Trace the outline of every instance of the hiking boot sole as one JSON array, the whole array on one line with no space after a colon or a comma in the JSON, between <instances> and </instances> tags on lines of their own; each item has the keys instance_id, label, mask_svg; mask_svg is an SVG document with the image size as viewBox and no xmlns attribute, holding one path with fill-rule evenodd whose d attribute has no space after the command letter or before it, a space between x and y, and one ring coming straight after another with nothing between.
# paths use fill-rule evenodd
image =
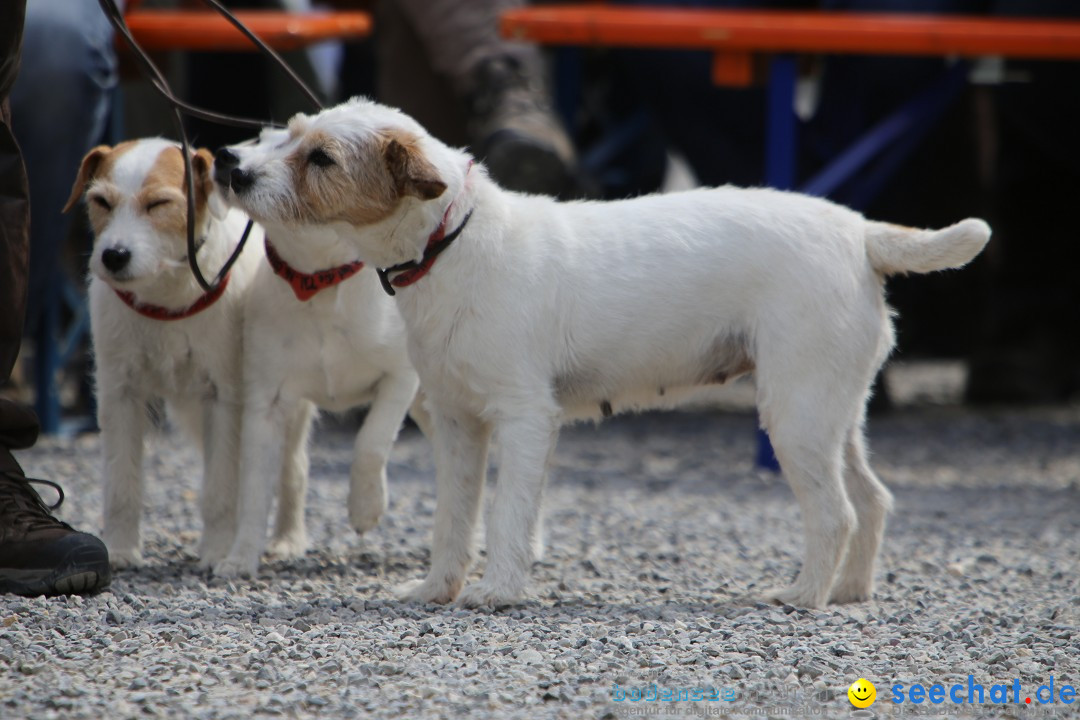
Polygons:
<instances>
[{"instance_id":1,"label":"hiking boot sole","mask_svg":"<svg viewBox=\"0 0 1080 720\"><path fill-rule=\"evenodd\" d=\"M49 596L73 594L95 594L107 588L111 581L111 571L107 558L103 562L99 551L92 547L78 547L71 550L57 566L49 568L0 568L0 593L28 596Z\"/></svg>"}]
</instances>

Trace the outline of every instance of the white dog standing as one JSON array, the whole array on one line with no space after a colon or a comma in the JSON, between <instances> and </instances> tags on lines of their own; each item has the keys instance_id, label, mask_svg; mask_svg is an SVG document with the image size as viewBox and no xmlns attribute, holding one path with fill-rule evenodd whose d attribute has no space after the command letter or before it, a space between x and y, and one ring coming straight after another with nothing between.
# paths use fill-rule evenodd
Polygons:
<instances>
[{"instance_id":1,"label":"white dog standing","mask_svg":"<svg viewBox=\"0 0 1080 720\"><path fill-rule=\"evenodd\" d=\"M99 417L104 451L105 489L104 538L114 565L121 567L141 564L142 459L148 400L163 398L170 412L201 446L205 457L201 504L204 527L199 555L201 564L209 567L224 557L233 541L241 412L241 326L244 298L258 260L258 249L246 247L225 281L207 293L198 285L187 263L184 161L178 145L160 138L93 148L84 159L65 210L71 209L86 192L89 218L96 236L90 267L89 295ZM201 150L191 158L196 197L197 262L209 273L222 267L241 236L248 218L239 210L228 210L214 194L209 151Z\"/></svg>"},{"instance_id":2,"label":"white dog standing","mask_svg":"<svg viewBox=\"0 0 1080 720\"><path fill-rule=\"evenodd\" d=\"M895 342L882 287L886 275L961 267L978 254L990 238L988 225L973 218L936 232L878 223L824 200L771 190L709 189L615 202L562 202L504 191L462 151L446 147L403 113L368 101L353 101L311 117L298 116L289 124L289 135L270 151L242 161L232 175L238 203L255 218L287 228L315 228L349 242L360 258L386 270L408 330L409 353L428 396L434 433L438 497L431 568L426 578L401 589L407 599L477 605L513 604L525 594L544 479L560 425L568 416L603 414L653 404L660 395L755 372L760 416L801 507L806 536L805 560L794 584L770 596L802 607L866 599L872 593L874 566L892 497L867 464L863 433L864 407L872 380ZM480 509L491 432L499 438L498 487L487 528L487 564L483 579L463 587L474 556L473 533Z\"/></svg>"},{"instance_id":3,"label":"white dog standing","mask_svg":"<svg viewBox=\"0 0 1080 720\"><path fill-rule=\"evenodd\" d=\"M334 412L370 404L355 443L348 507L350 522L360 534L374 528L387 505L386 466L392 446L417 391L419 380L407 357L405 326L392 300L384 294L374 270L363 270L352 244L319 227L293 228L272 220L266 227L265 249L268 261L259 264L244 318L244 411L236 539L227 556L213 568L222 577L254 574L266 544L266 529L274 478L282 478L274 539L268 549L275 557L288 558L302 555L308 544L304 521L304 502L308 475L307 436L317 406ZM239 159L233 151L218 151L214 173L226 197L231 199L231 172ZM288 136L282 131L267 130L260 143L237 150L246 156L259 153ZM423 429L427 423L418 405L412 413Z\"/></svg>"}]
</instances>

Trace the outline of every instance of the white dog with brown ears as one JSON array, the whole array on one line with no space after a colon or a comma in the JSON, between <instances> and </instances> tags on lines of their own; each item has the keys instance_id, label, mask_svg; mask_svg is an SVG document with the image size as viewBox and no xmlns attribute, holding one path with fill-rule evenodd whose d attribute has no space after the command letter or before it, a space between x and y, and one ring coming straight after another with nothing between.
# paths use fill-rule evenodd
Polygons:
<instances>
[{"instance_id":1,"label":"white dog with brown ears","mask_svg":"<svg viewBox=\"0 0 1080 720\"><path fill-rule=\"evenodd\" d=\"M438 499L430 573L400 590L412 600L498 606L519 601L527 591L535 528L549 461L563 420L649 406L673 390L717 383L754 371L760 416L800 505L806 533L805 561L793 585L770 594L782 602L811 607L868 599L872 592L875 562L892 498L867 464L863 433L864 407L872 380L894 344L890 315L882 294L885 275L963 267L990 239L987 223L973 218L936 232L874 222L825 200L775 190L722 187L621 201L564 203L502 190L465 152L445 146L402 112L364 100L354 100L311 117L297 115L280 143L241 157L232 175L238 203L255 218L287 228L316 228L350 243L360 258L381 268L408 328L409 353L429 400L436 453ZM480 509L491 432L498 436L498 489L487 526L487 565L482 579L464 586L474 556L473 533Z\"/></svg>"},{"instance_id":2,"label":"white dog with brown ears","mask_svg":"<svg viewBox=\"0 0 1080 720\"><path fill-rule=\"evenodd\" d=\"M242 319L245 297L259 260L259 229L223 282L207 293L197 283L187 263L187 202L183 154L176 143L161 139L146 139L93 148L84 158L65 211L73 208L85 193L95 240L90 266L89 296L99 422L102 432L105 484L104 538L114 567L136 566L142 563L140 520L143 500L142 461L149 401L159 398L167 402L169 413L202 448L205 462L201 501L203 524L199 563L208 568L222 559L233 545L242 399L241 364ZM191 159L195 192L197 260L209 278L222 267L240 239L248 218L239 210L228 210L216 194L211 176L212 155L201 149Z\"/></svg>"},{"instance_id":3,"label":"white dog with brown ears","mask_svg":"<svg viewBox=\"0 0 1080 720\"><path fill-rule=\"evenodd\" d=\"M407 355L405 326L393 300L384 294L374 269L364 269L352 244L317 226L293 228L271 219L263 242L268 262L261 263L251 288L244 319L244 404L236 539L226 556L214 566L214 574L227 577L252 575L265 549L278 558L297 557L308 547L303 508L308 475L307 438L317 407L340 412L362 405L369 406L355 442L347 510L352 527L361 534L375 527L387 505L386 468L392 447L420 384ZM232 176L239 157L226 148L217 152L213 173L227 201L243 192L242 176ZM274 541L266 548L266 530L274 479L280 476L283 490L279 499ZM260 147L274 146L289 135L283 130L265 130L258 146L244 147L245 153L257 152ZM422 429L427 429L426 416L418 403L411 413Z\"/></svg>"}]
</instances>

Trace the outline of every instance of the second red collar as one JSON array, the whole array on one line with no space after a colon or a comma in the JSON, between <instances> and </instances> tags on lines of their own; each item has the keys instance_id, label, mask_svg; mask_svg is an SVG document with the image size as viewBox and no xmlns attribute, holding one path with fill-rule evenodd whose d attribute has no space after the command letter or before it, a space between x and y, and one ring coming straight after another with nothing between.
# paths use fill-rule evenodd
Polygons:
<instances>
[{"instance_id":1,"label":"second red collar","mask_svg":"<svg viewBox=\"0 0 1080 720\"><path fill-rule=\"evenodd\" d=\"M338 266L317 271L313 273L304 273L293 268L279 255L267 236L264 241L266 256L275 274L288 282L298 300L306 301L321 291L334 286L350 278L362 269L365 264L361 261L356 261Z\"/></svg>"}]
</instances>

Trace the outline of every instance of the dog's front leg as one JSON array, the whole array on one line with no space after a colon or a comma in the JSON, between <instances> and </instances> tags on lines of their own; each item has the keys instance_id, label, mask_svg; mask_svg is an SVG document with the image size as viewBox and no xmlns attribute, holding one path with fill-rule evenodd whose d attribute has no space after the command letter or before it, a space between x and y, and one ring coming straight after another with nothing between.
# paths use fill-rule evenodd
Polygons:
<instances>
[{"instance_id":1,"label":"dog's front leg","mask_svg":"<svg viewBox=\"0 0 1080 720\"><path fill-rule=\"evenodd\" d=\"M143 491L141 474L147 413L144 398L125 390L110 391L102 390L99 399L98 418L102 433L105 480L104 530L103 535L113 566L119 568L139 566L142 562L140 525ZM99 385L104 386L108 383L99 377Z\"/></svg>"},{"instance_id":2,"label":"dog's front leg","mask_svg":"<svg viewBox=\"0 0 1080 720\"><path fill-rule=\"evenodd\" d=\"M316 411L315 404L302 400L293 412L288 424L282 469L279 485L277 515L272 538L266 552L275 559L290 559L302 556L308 548L305 514L309 469L309 460L307 447L310 430Z\"/></svg>"},{"instance_id":3,"label":"dog's front leg","mask_svg":"<svg viewBox=\"0 0 1080 720\"><path fill-rule=\"evenodd\" d=\"M216 397L205 402L203 406L204 421L203 426L204 472L201 500L203 531L199 553L199 567L206 569L212 567L225 557L234 540L236 528L236 512L238 485L241 408L239 402L226 398Z\"/></svg>"},{"instance_id":4,"label":"dog's front leg","mask_svg":"<svg viewBox=\"0 0 1080 720\"><path fill-rule=\"evenodd\" d=\"M474 530L478 518L486 472L488 446L491 432L490 426L474 416L459 413L449 414L437 405L431 408L434 454L436 466L437 500L434 525L431 568L425 579L408 582L398 587L394 593L402 600L445 603L452 601L460 592L474 557Z\"/></svg>"},{"instance_id":5,"label":"dog's front leg","mask_svg":"<svg viewBox=\"0 0 1080 720\"><path fill-rule=\"evenodd\" d=\"M499 470L497 488L487 526L487 566L482 579L466 587L458 598L459 603L467 607L489 606L494 607L516 603L524 597L532 564L535 559L535 542L540 508L547 465L556 440L558 429L558 416L553 413L538 413L530 416L499 420L496 431L499 450Z\"/></svg>"},{"instance_id":6,"label":"dog's front leg","mask_svg":"<svg viewBox=\"0 0 1080 720\"><path fill-rule=\"evenodd\" d=\"M241 431L240 480L236 510L237 520L235 538L227 556L214 566L214 574L225 577L250 576L256 573L265 545L273 482L281 477L287 422L291 409L279 398L269 402L249 397L244 407Z\"/></svg>"},{"instance_id":7,"label":"dog's front leg","mask_svg":"<svg viewBox=\"0 0 1080 720\"><path fill-rule=\"evenodd\" d=\"M362 534L375 527L387 506L386 465L394 442L420 382L413 372L407 372L385 377L379 382L374 400L357 435L351 472L351 482L349 500L349 515L351 524L357 532Z\"/></svg>"}]
</instances>

